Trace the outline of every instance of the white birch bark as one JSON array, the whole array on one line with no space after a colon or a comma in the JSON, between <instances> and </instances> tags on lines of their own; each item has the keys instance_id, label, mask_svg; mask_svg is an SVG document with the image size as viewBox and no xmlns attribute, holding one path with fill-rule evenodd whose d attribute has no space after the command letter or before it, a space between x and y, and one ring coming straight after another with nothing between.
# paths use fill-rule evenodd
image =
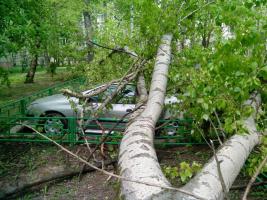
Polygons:
<instances>
[{"instance_id":1,"label":"white birch bark","mask_svg":"<svg viewBox=\"0 0 267 200\"><path fill-rule=\"evenodd\" d=\"M164 176L159 165L153 143L154 137L154 129L163 108L167 83L168 67L170 63L171 48L170 46L172 38L172 35L164 35L160 46L157 55L151 85L150 92L148 98L147 106L141 114L128 124L123 137L120 148L119 161L120 173L122 176L127 178L165 186L169 186L170 184ZM161 188L125 181L123 179L121 187L123 198L131 200L139 199L146 199L162 191Z\"/></svg>"},{"instance_id":2,"label":"white birch bark","mask_svg":"<svg viewBox=\"0 0 267 200\"><path fill-rule=\"evenodd\" d=\"M255 122L256 114L261 102L260 95L258 95L252 99L245 102L245 104L250 105L254 108L254 112L251 116L244 120L244 125L248 132L247 134L237 134L233 136L222 145L216 154L218 159L220 163L220 167L224 182L226 186L228 192L240 171L251 151L260 141L260 135L257 131ZM207 164L203 168L192 180L183 187L181 189L190 193L198 196L208 200L220 200L224 199L225 194L224 194L221 181L219 175L216 161L214 155ZM157 197L153 197L153 199L162 200L169 199L190 200L194 200L198 198L196 198L174 191L169 192L167 191L162 191Z\"/></svg>"},{"instance_id":3,"label":"white birch bark","mask_svg":"<svg viewBox=\"0 0 267 200\"><path fill-rule=\"evenodd\" d=\"M121 143L120 149L119 160L120 174L125 178L158 185L159 186L167 187L171 185L164 176L160 168L154 148L153 142L154 138L154 129L163 107L167 81L168 67L170 60L170 49L171 35L165 35L162 40L162 44L159 48L153 74L150 91L146 108L141 114L129 123ZM160 200L172 199L187 200L197 199L196 196L200 199L215 200L222 200L224 197L223 187L219 176L217 162L213 156L208 163L203 168L188 184L180 189L193 195L188 195L175 190L168 190L161 188L122 180L121 190L123 198L129 200L155 199ZM251 116L244 120L244 125L249 133L237 134L233 136L221 146L216 155L220 163L220 170L228 192L240 171L251 151L260 141L260 136L256 129L255 117L260 104L260 96L259 95L245 102L253 107L255 112Z\"/></svg>"},{"instance_id":4,"label":"white birch bark","mask_svg":"<svg viewBox=\"0 0 267 200\"><path fill-rule=\"evenodd\" d=\"M255 119L257 111L260 105L260 95L258 95L254 98L248 101L244 104L250 105L254 108L254 112L251 116L244 120L244 127L248 130L248 134L243 133L237 134L233 136L227 141L224 144L218 151L216 154L220 163L221 172L228 192L240 171L251 151L260 141L260 134L257 132L256 127ZM209 162L205 165L199 174L192 179L189 183L185 185L182 189L189 191L193 194L196 194L206 199L218 200L224 198L224 195L222 185L219 176L216 162L214 157L212 157Z\"/></svg>"}]
</instances>

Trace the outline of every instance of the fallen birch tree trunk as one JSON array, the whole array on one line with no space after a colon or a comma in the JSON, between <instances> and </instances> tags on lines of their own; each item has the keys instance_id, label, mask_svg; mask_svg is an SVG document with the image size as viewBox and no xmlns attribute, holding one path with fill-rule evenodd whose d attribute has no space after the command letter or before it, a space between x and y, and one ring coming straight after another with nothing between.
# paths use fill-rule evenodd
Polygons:
<instances>
[{"instance_id":1,"label":"fallen birch tree trunk","mask_svg":"<svg viewBox=\"0 0 267 200\"><path fill-rule=\"evenodd\" d=\"M223 182L225 185L225 190L228 192L240 171L251 151L260 141L260 136L256 129L255 117L261 101L259 95L255 96L244 103L250 105L254 108L254 112L251 116L244 120L244 125L248 131L248 133L234 135L220 147L218 151L203 168L194 178L179 191L162 189L171 186L163 174L160 168L153 144L154 136L154 128L162 110L165 96L167 82L168 68L170 61L170 46L172 35L164 35L162 39L162 43L159 48L154 69L149 96L146 107L142 113L137 117L130 121L125 131L120 147L119 161L120 173L122 177L154 184L162 187L156 187L122 180L121 188L122 198L129 200L154 199L181 199L185 200L202 199L222 200L226 194L223 189ZM220 167L218 167L215 157L219 160Z\"/></svg>"},{"instance_id":2,"label":"fallen birch tree trunk","mask_svg":"<svg viewBox=\"0 0 267 200\"><path fill-rule=\"evenodd\" d=\"M129 123L125 131L120 147L119 162L120 172L121 176L140 181L166 186L171 186L164 176L159 165L153 143L155 126L163 109L167 83L168 69L171 57L171 45L172 35L164 35L157 54L150 91L146 107L142 113L131 121ZM160 192L161 188L140 184L122 180L122 186L121 184L122 193L125 199L145 199Z\"/></svg>"},{"instance_id":3,"label":"fallen birch tree trunk","mask_svg":"<svg viewBox=\"0 0 267 200\"><path fill-rule=\"evenodd\" d=\"M247 158L251 152L254 147L260 142L260 134L257 132L255 120L257 111L260 105L261 101L260 95L256 96L245 102L245 105L250 105L254 108L254 113L246 119L244 121L244 125L248 132L249 133L243 133L237 134L233 136L222 145L216 154L220 164L221 173L228 193L234 181L238 175ZM219 177L218 167L214 155L207 164L203 168L191 181L181 188L184 191L190 192L193 195L197 195L204 199L211 200L221 200L225 198L225 193L223 192L222 181ZM179 192L173 191L175 192L162 191L157 197L152 199L175 199L192 200L199 199Z\"/></svg>"},{"instance_id":4,"label":"fallen birch tree trunk","mask_svg":"<svg viewBox=\"0 0 267 200\"><path fill-rule=\"evenodd\" d=\"M248 130L248 134L244 133L237 134L233 136L222 145L216 154L219 160L220 164L221 171L226 187L227 191L229 191L234 181L238 175L247 158L251 152L254 147L260 142L260 135L257 131L255 122L256 114L261 102L260 95L258 95L245 102L246 105L250 105L254 108L254 112L251 116L244 120L244 127ZM219 174L217 169L217 165L214 157L212 157L208 163L204 166L200 173L191 180L183 189L190 191L194 194L197 194L201 196L206 199L223 199L225 194L223 192L221 181L219 178Z\"/></svg>"}]
</instances>

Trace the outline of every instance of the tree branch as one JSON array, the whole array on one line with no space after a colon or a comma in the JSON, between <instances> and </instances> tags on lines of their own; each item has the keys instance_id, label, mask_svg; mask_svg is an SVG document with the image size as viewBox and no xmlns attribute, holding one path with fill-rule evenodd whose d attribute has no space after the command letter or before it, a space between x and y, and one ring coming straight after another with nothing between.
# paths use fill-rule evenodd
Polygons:
<instances>
[{"instance_id":1,"label":"tree branch","mask_svg":"<svg viewBox=\"0 0 267 200\"><path fill-rule=\"evenodd\" d=\"M221 146L223 144L221 140L218 132L217 129L214 124L212 120L210 119L209 118L210 123L211 123L214 130L216 134L218 140Z\"/></svg>"},{"instance_id":2,"label":"tree branch","mask_svg":"<svg viewBox=\"0 0 267 200\"><path fill-rule=\"evenodd\" d=\"M192 15L202 9L213 3L215 3L215 1L212 1L208 2L202 6L195 10L191 12L187 15L181 19L179 20L178 24L182 22L184 20Z\"/></svg>"},{"instance_id":3,"label":"tree branch","mask_svg":"<svg viewBox=\"0 0 267 200\"><path fill-rule=\"evenodd\" d=\"M255 181L257 177L261 171L263 167L264 167L267 162L267 155L266 155L262 162L260 164L257 168L254 174L250 180L247 186L243 196L242 199L243 200L247 200L247 195L248 195L252 185Z\"/></svg>"},{"instance_id":4,"label":"tree branch","mask_svg":"<svg viewBox=\"0 0 267 200\"><path fill-rule=\"evenodd\" d=\"M60 91L64 94L63 95L71 97L75 97L80 99L84 99L89 98L93 96L97 95L107 90L109 86L115 83L117 83L123 79L127 79L131 78L134 74L135 73L130 73L125 76L125 77L118 79L113 80L105 84L100 87L98 87L94 89L88 94L77 93L68 89L63 89Z\"/></svg>"},{"instance_id":5,"label":"tree branch","mask_svg":"<svg viewBox=\"0 0 267 200\"><path fill-rule=\"evenodd\" d=\"M223 178L222 171L221 173L220 161L219 161L217 156L216 153L213 141L211 140L210 139L210 143L212 147L213 155L214 153L214 158L216 162L217 165L217 169L219 177L223 191L224 195L227 200L230 200L230 197L229 199L228 194L224 179Z\"/></svg>"},{"instance_id":6,"label":"tree branch","mask_svg":"<svg viewBox=\"0 0 267 200\"><path fill-rule=\"evenodd\" d=\"M139 56L135 53L131 51L128 51L130 50L126 47L120 48L113 48L102 45L92 41L93 40L88 40L88 42L92 44L101 48L107 49L108 50L112 50L114 52L119 52L124 53L130 55L134 57L138 57Z\"/></svg>"},{"instance_id":7,"label":"tree branch","mask_svg":"<svg viewBox=\"0 0 267 200\"><path fill-rule=\"evenodd\" d=\"M141 64L138 64L134 73L133 76L130 77L121 81L118 85L116 89L111 95L107 97L103 103L99 106L97 110L101 110L113 99L115 95L125 87L130 81L134 80L141 69L141 68L147 61L148 60L143 60L139 63Z\"/></svg>"},{"instance_id":8,"label":"tree branch","mask_svg":"<svg viewBox=\"0 0 267 200\"><path fill-rule=\"evenodd\" d=\"M122 123L127 116L132 113L139 109L139 108L144 105L141 105L133 109L133 111L127 113L123 116L120 119L120 120L115 123L112 127L107 134L103 134L103 138L102 136L101 140L90 153L89 156L88 156L86 161L89 162L92 157L98 148L107 140L108 136L110 136L110 135L120 123ZM86 165L85 163L82 167L82 168L80 172L79 177L80 177Z\"/></svg>"}]
</instances>

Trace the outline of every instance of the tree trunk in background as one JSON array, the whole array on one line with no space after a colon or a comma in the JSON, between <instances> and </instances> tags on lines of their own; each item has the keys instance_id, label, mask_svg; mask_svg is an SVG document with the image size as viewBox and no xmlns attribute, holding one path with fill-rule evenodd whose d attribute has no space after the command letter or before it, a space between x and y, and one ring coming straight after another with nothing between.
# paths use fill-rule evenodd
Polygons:
<instances>
[{"instance_id":1,"label":"tree trunk in background","mask_svg":"<svg viewBox=\"0 0 267 200\"><path fill-rule=\"evenodd\" d=\"M16 67L17 63L17 54L15 53L11 53L12 65L12 67Z\"/></svg>"},{"instance_id":2,"label":"tree trunk in background","mask_svg":"<svg viewBox=\"0 0 267 200\"><path fill-rule=\"evenodd\" d=\"M25 72L27 67L28 67L28 57L27 52L25 49L21 55L22 57L21 68L21 72L24 73Z\"/></svg>"},{"instance_id":3,"label":"tree trunk in background","mask_svg":"<svg viewBox=\"0 0 267 200\"><path fill-rule=\"evenodd\" d=\"M211 36L212 30L208 31L208 32L207 34L205 29L203 36L202 34L202 45L204 48L208 48L210 43Z\"/></svg>"},{"instance_id":4,"label":"tree trunk in background","mask_svg":"<svg viewBox=\"0 0 267 200\"><path fill-rule=\"evenodd\" d=\"M50 57L47 50L46 52L45 50L44 57L44 63L47 69L50 65Z\"/></svg>"},{"instance_id":5,"label":"tree trunk in background","mask_svg":"<svg viewBox=\"0 0 267 200\"><path fill-rule=\"evenodd\" d=\"M35 28L36 33L35 38L35 46L32 47L33 56L29 70L26 76L25 82L23 83L32 83L34 82L34 78L36 70L38 63L38 55L41 45L41 40L39 31L40 25L38 22L36 25L36 30Z\"/></svg>"},{"instance_id":6,"label":"tree trunk in background","mask_svg":"<svg viewBox=\"0 0 267 200\"><path fill-rule=\"evenodd\" d=\"M167 83L168 67L170 62L171 50L170 43L171 45L172 35L164 35L162 39L162 43L159 48L154 69L150 91L147 104L143 112L131 121L129 123L125 131L120 147L119 161L120 173L122 176L127 178L165 186L169 186L170 184L164 176L159 165L153 143L154 137L154 129L163 108ZM130 200L145 199L162 191L161 189L156 187L144 185L126 181L122 181L121 188L123 197Z\"/></svg>"},{"instance_id":7,"label":"tree trunk in background","mask_svg":"<svg viewBox=\"0 0 267 200\"><path fill-rule=\"evenodd\" d=\"M36 70L38 63L38 54L35 54L33 58L28 72L26 76L26 79L24 83L32 83L34 82L34 78Z\"/></svg>"},{"instance_id":8,"label":"tree trunk in background","mask_svg":"<svg viewBox=\"0 0 267 200\"><path fill-rule=\"evenodd\" d=\"M88 10L89 2L89 0L85 0L85 4L87 8L86 9L84 12L83 10L84 25L86 37L87 53L87 62L89 62L93 60L93 46L90 42L90 41L92 38L92 23L90 14Z\"/></svg>"}]
</instances>

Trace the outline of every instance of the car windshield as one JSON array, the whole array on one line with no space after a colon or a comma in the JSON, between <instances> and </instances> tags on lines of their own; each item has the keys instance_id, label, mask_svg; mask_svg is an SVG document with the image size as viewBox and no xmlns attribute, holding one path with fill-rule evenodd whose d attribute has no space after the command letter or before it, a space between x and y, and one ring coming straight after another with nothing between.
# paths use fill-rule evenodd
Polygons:
<instances>
[{"instance_id":1,"label":"car windshield","mask_svg":"<svg viewBox=\"0 0 267 200\"><path fill-rule=\"evenodd\" d=\"M111 103L116 104L134 104L135 102L136 86L132 84L129 84L125 86L124 90L123 90L119 93L114 98ZM101 102L113 93L114 93L117 88L117 84L113 84L109 86L107 90L102 93L95 96L91 97L91 101L96 102ZM105 85L102 85L93 89L89 90L83 92L84 95L87 95L91 93L97 89L104 86Z\"/></svg>"}]
</instances>

